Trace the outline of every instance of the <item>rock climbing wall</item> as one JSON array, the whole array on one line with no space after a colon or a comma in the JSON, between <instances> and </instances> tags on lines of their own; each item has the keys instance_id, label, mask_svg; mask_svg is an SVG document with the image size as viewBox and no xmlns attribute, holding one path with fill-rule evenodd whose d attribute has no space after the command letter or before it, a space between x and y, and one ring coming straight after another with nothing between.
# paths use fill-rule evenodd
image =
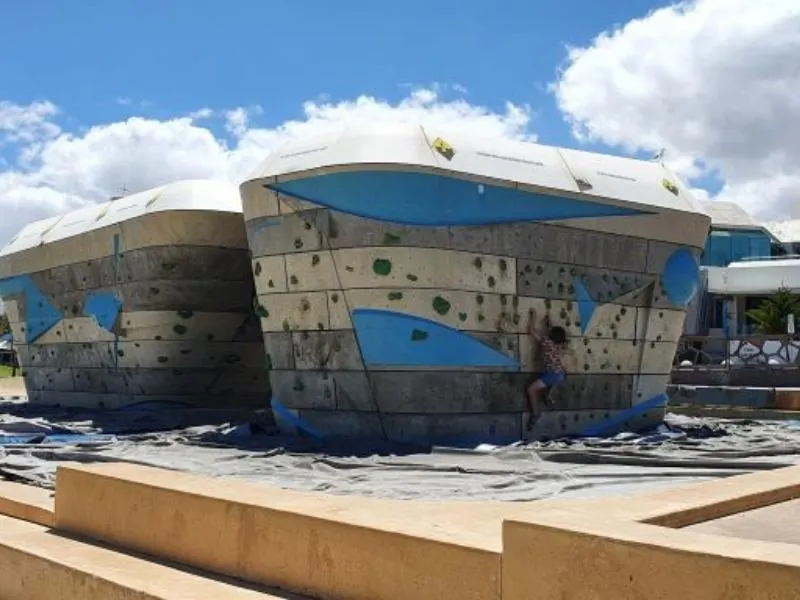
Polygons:
<instances>
[{"instance_id":1,"label":"rock climbing wall","mask_svg":"<svg viewBox=\"0 0 800 600\"><path fill-rule=\"evenodd\" d=\"M554 392L557 409L545 413L533 434L591 433L603 435L624 427L641 428L661 420L666 406L665 389L697 268L696 251L672 244L535 222L515 222L480 225L399 224L396 219L413 220L415 207L402 216L394 205L387 219L364 218L298 199L291 193L277 193L255 181L242 185L248 239L273 390L273 406L281 409L286 425L317 435L383 436L409 440L514 440L523 436L524 387L542 370L537 350L526 332L529 308L569 331L568 377Z\"/></svg>"},{"instance_id":2,"label":"rock climbing wall","mask_svg":"<svg viewBox=\"0 0 800 600\"><path fill-rule=\"evenodd\" d=\"M0 257L0 291L11 322L11 326L30 401L34 403L111 408L147 402L174 402L196 406L265 406L269 398L269 380L264 368L264 352L258 320L253 310L253 283L241 214L204 211L156 212L116 225Z\"/></svg>"}]
</instances>

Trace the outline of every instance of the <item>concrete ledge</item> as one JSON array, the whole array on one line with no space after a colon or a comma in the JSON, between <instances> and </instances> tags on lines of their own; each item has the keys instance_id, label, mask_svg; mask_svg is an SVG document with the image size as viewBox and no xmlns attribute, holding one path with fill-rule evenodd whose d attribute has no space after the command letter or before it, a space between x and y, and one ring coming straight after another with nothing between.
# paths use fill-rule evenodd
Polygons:
<instances>
[{"instance_id":1,"label":"concrete ledge","mask_svg":"<svg viewBox=\"0 0 800 600\"><path fill-rule=\"evenodd\" d=\"M54 511L54 503L52 491L12 482L0 481L0 515L8 516L49 527L53 525Z\"/></svg>"},{"instance_id":2,"label":"concrete ledge","mask_svg":"<svg viewBox=\"0 0 800 600\"><path fill-rule=\"evenodd\" d=\"M761 409L739 406L725 406L677 404L670 404L667 412L687 416L726 419L775 420L795 420L800 419L800 412L771 409Z\"/></svg>"},{"instance_id":3,"label":"concrete ledge","mask_svg":"<svg viewBox=\"0 0 800 600\"><path fill-rule=\"evenodd\" d=\"M701 482L640 495L575 501L552 500L540 503L542 508L555 509L580 514L595 513L615 518L673 528L680 528L746 511L800 498L800 466L797 466L730 477L718 480Z\"/></svg>"},{"instance_id":4,"label":"concrete ledge","mask_svg":"<svg viewBox=\"0 0 800 600\"><path fill-rule=\"evenodd\" d=\"M568 519L534 523L506 521L503 526L503 600L527 600L531 598L559 600L565 598L631 600L643 599L676 600L691 598L706 600L796 600L800 589L800 553L795 545L748 540L736 543L726 538L660 528L652 525L574 516Z\"/></svg>"},{"instance_id":5,"label":"concrete ledge","mask_svg":"<svg viewBox=\"0 0 800 600\"><path fill-rule=\"evenodd\" d=\"M800 411L800 389L796 388L792 388L788 389L775 389L774 407L779 410Z\"/></svg>"},{"instance_id":6,"label":"concrete ledge","mask_svg":"<svg viewBox=\"0 0 800 600\"><path fill-rule=\"evenodd\" d=\"M448 526L437 527L434 519L415 517L421 507L418 503L294 492L266 486L203 477L128 464L103 464L90 466L68 466L58 468L55 519L57 529L225 575L327 598L473 600L500 599L500 519L486 520L494 531L488 537L469 508L459 514L463 526L453 526L453 502L437 507Z\"/></svg>"},{"instance_id":7,"label":"concrete ledge","mask_svg":"<svg viewBox=\"0 0 800 600\"><path fill-rule=\"evenodd\" d=\"M126 599L147 600L183 600L187 598L225 600L268 600L288 597L281 595L273 595L225 583L56 535L38 525L0 516L0 597L4 600L38 600L47 599L72 600Z\"/></svg>"}]
</instances>

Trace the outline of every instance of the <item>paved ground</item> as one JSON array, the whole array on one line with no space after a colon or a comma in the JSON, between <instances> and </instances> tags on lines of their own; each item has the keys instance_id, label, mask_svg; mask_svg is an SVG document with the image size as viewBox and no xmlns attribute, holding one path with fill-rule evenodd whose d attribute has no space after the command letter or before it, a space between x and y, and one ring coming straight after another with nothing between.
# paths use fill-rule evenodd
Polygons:
<instances>
[{"instance_id":1,"label":"paved ground","mask_svg":"<svg viewBox=\"0 0 800 600\"><path fill-rule=\"evenodd\" d=\"M729 537L787 543L800 545L800 498L770 506L741 513L695 525L685 528L693 531Z\"/></svg>"}]
</instances>

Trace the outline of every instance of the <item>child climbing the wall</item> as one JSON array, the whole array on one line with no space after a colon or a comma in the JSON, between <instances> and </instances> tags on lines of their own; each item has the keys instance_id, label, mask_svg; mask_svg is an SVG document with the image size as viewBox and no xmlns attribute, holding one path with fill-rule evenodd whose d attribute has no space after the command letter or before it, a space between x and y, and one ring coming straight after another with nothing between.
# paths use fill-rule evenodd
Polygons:
<instances>
[{"instance_id":1,"label":"child climbing the wall","mask_svg":"<svg viewBox=\"0 0 800 600\"><path fill-rule=\"evenodd\" d=\"M527 430L531 431L541 415L541 407L542 401L550 406L549 396L552 388L564 380L565 375L564 362L564 356L567 346L567 335L565 329L559 326L551 326L548 316L543 320L544 334L538 329L535 310L531 309L529 313L528 331L531 336L541 347L543 354L544 371L541 376L526 388L526 402L528 411ZM544 399L540 398L544 393Z\"/></svg>"}]
</instances>

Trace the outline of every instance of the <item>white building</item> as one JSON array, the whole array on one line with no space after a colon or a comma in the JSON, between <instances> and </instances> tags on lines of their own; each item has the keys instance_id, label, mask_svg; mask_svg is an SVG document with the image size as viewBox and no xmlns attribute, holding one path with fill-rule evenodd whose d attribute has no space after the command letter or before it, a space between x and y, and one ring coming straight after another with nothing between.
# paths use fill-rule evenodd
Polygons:
<instances>
[{"instance_id":1,"label":"white building","mask_svg":"<svg viewBox=\"0 0 800 600\"><path fill-rule=\"evenodd\" d=\"M699 294L688 313L685 328L687 334L729 337L752 333L753 324L746 315L747 311L758 306L763 299L781 288L800 292L800 257L795 253L800 246L791 239L779 239L770 229L755 220L739 206L731 202L708 201L703 203L712 220L711 229L701 261L703 277L703 293ZM783 226L787 232L794 230Z\"/></svg>"}]
</instances>

